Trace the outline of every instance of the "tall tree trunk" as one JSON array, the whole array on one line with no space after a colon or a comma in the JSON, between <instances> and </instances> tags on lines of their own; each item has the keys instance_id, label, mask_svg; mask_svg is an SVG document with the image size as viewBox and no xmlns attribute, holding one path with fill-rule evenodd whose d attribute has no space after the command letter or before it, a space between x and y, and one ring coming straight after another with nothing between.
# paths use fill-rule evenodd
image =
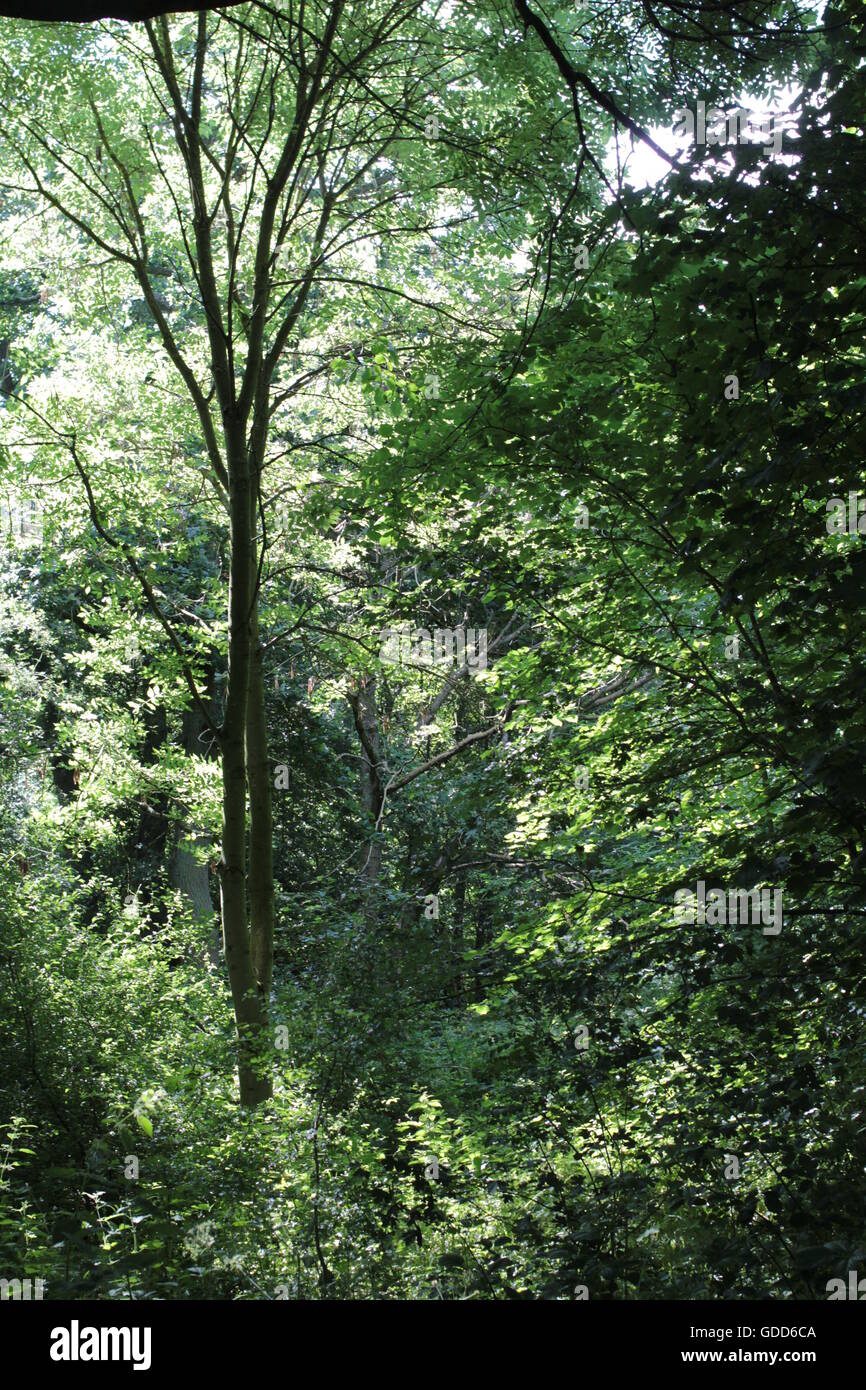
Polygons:
<instances>
[{"instance_id":1,"label":"tall tree trunk","mask_svg":"<svg viewBox=\"0 0 866 1390\"><path fill-rule=\"evenodd\" d=\"M272 790L269 767L263 672L263 651L259 640L257 602L253 606L251 622L251 643L250 678L246 722L246 751L250 814L249 847L249 878L250 922L252 964L258 987L267 1002L270 995L273 971L274 925L274 888Z\"/></svg>"},{"instance_id":2,"label":"tall tree trunk","mask_svg":"<svg viewBox=\"0 0 866 1390\"><path fill-rule=\"evenodd\" d=\"M245 743L251 655L250 611L254 571L254 544L251 532L250 467L242 432L239 428L228 452L230 493L231 557L228 615L228 675L222 743L223 824L220 867L221 913L224 948L239 1038L239 1084L241 1105L254 1106L272 1095L267 1000L258 987L252 963L251 939L247 916L246 841L246 774Z\"/></svg>"}]
</instances>

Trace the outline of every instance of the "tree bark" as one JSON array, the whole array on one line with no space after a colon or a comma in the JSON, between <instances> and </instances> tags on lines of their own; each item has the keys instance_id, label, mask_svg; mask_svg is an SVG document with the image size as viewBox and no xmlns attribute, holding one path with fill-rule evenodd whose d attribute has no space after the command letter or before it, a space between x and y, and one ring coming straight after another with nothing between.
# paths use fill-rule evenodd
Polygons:
<instances>
[{"instance_id":1,"label":"tree bark","mask_svg":"<svg viewBox=\"0 0 866 1390\"><path fill-rule=\"evenodd\" d=\"M231 545L228 616L228 674L222 745L223 820L221 860L219 865L223 943L237 1024L239 1051L238 1068L241 1105L254 1106L272 1095L267 1000L258 987L252 963L251 940L247 912L246 843L246 769L245 746L251 658L251 600L254 571L254 544L251 532L251 484L249 463L242 428L227 421L228 457Z\"/></svg>"},{"instance_id":2,"label":"tree bark","mask_svg":"<svg viewBox=\"0 0 866 1390\"><path fill-rule=\"evenodd\" d=\"M453 933L453 952L455 964L454 975L454 992L452 1003L456 1007L462 1004L464 991L464 927L466 903L467 873L466 869L461 869L458 874L455 890Z\"/></svg>"},{"instance_id":3,"label":"tree bark","mask_svg":"<svg viewBox=\"0 0 866 1390\"><path fill-rule=\"evenodd\" d=\"M257 602L252 611L250 677L245 733L249 802L249 871L250 925L252 964L258 988L265 1000L269 999L272 984L274 937L274 886L272 788L269 766L263 672L263 650L259 640Z\"/></svg>"},{"instance_id":4,"label":"tree bark","mask_svg":"<svg viewBox=\"0 0 866 1390\"><path fill-rule=\"evenodd\" d=\"M172 849L169 865L169 884L186 899L196 922L200 924L205 938L204 945L207 960L216 967L219 961L219 935L215 921L215 910L210 891L208 866L195 855L195 849L207 846L209 842L199 829L179 819L175 823ZM182 714L181 742L185 753L196 754L201 752L200 737L205 727L203 716L194 705Z\"/></svg>"},{"instance_id":5,"label":"tree bark","mask_svg":"<svg viewBox=\"0 0 866 1390\"><path fill-rule=\"evenodd\" d=\"M348 698L362 749L361 764L361 800L371 832L371 839L362 868L362 876L368 891L374 890L381 873L382 847L378 825L384 799L384 789L381 776L381 754L375 677L368 675L361 678L359 691Z\"/></svg>"}]
</instances>

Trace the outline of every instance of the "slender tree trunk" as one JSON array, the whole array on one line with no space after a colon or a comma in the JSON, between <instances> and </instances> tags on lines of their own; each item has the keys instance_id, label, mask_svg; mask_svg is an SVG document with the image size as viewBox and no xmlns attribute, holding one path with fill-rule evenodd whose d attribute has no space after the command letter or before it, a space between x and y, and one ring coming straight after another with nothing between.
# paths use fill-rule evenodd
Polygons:
<instances>
[{"instance_id":1,"label":"slender tree trunk","mask_svg":"<svg viewBox=\"0 0 866 1390\"><path fill-rule=\"evenodd\" d=\"M211 898L208 867L196 856L195 851L209 845L209 838L202 833L201 828L179 819L175 825L172 851L169 863L169 882L186 900L196 921L202 928L206 960L216 967L219 962L219 942L214 905ZM200 738L206 724L200 710L194 706L183 712L181 738L184 751L190 754L200 754L202 750Z\"/></svg>"},{"instance_id":2,"label":"slender tree trunk","mask_svg":"<svg viewBox=\"0 0 866 1390\"><path fill-rule=\"evenodd\" d=\"M487 943L489 934L488 925L490 914L490 908L483 896L478 905L476 916L475 945L476 951L480 953ZM474 989L476 1002L483 1002L486 991L485 978L487 974L487 967L482 957L475 961L473 966L474 978Z\"/></svg>"},{"instance_id":3,"label":"slender tree trunk","mask_svg":"<svg viewBox=\"0 0 866 1390\"><path fill-rule=\"evenodd\" d=\"M466 982L464 976L464 927L466 912L467 882L467 869L459 870L455 886L454 899L452 948L454 963L454 989L452 1002L455 1007L461 1007L464 1002L463 996ZM458 743L468 734L468 694L465 683L460 685L457 697L457 710L455 730L455 739Z\"/></svg>"},{"instance_id":4,"label":"slender tree trunk","mask_svg":"<svg viewBox=\"0 0 866 1390\"><path fill-rule=\"evenodd\" d=\"M149 877L146 866L156 858L159 862L163 861L169 826L167 801L164 795L147 795L141 799L136 841L142 848L140 859L143 872ZM164 705L160 704L155 708L145 707L144 717L145 735L141 752L141 761L146 766L152 766L156 763L159 752L165 744L167 735L167 717Z\"/></svg>"},{"instance_id":5,"label":"slender tree trunk","mask_svg":"<svg viewBox=\"0 0 866 1390\"><path fill-rule=\"evenodd\" d=\"M367 675L361 679L359 692L349 697L357 733L362 746L361 769L361 800L371 832L371 840L366 853L362 869L363 878L369 894L374 891L380 877L382 860L382 846L377 826L384 799L384 789L381 778L381 754L375 677Z\"/></svg>"},{"instance_id":6,"label":"slender tree trunk","mask_svg":"<svg viewBox=\"0 0 866 1390\"><path fill-rule=\"evenodd\" d=\"M272 986L274 935L274 889L272 789L269 767L263 673L263 652L259 640L257 602L253 606L251 625L251 642L250 678L246 722L246 751L250 814L249 839L249 878L250 924L252 963L258 987L267 1002Z\"/></svg>"},{"instance_id":7,"label":"slender tree trunk","mask_svg":"<svg viewBox=\"0 0 866 1390\"><path fill-rule=\"evenodd\" d=\"M75 792L74 769L67 753L63 750L56 737L56 731L60 718L60 710L49 696L43 707L42 726L46 746L50 751L51 768L55 790L62 803L72 798ZM48 662L43 659L36 665L39 671L50 669Z\"/></svg>"},{"instance_id":8,"label":"slender tree trunk","mask_svg":"<svg viewBox=\"0 0 866 1390\"><path fill-rule=\"evenodd\" d=\"M251 655L250 609L254 571L254 545L251 533L250 468L241 429L228 452L230 492L231 553L228 623L229 627L227 688L222 743L223 820L220 868L221 910L224 948L238 1031L240 1104L254 1106L272 1095L267 1001L258 988L253 966L247 911L246 848L246 774L245 743Z\"/></svg>"},{"instance_id":9,"label":"slender tree trunk","mask_svg":"<svg viewBox=\"0 0 866 1390\"><path fill-rule=\"evenodd\" d=\"M466 903L467 873L465 868L459 871L455 887L454 902L453 941L454 971L454 994L452 1002L454 1006L462 1006L464 989L464 927Z\"/></svg>"}]
</instances>

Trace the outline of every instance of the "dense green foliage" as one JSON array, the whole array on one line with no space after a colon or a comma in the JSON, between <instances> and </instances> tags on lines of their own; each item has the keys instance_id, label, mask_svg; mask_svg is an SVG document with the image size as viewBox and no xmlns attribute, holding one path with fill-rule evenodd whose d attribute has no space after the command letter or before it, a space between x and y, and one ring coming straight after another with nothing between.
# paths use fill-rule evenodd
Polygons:
<instances>
[{"instance_id":1,"label":"dense green foliage","mask_svg":"<svg viewBox=\"0 0 866 1390\"><path fill-rule=\"evenodd\" d=\"M274 815L274 1097L255 1109L238 1106L235 1025L222 956L213 948L220 828L219 751L190 699L190 672L214 720L224 703L229 532L222 484L169 338L211 395L213 359L178 121L167 109L142 25L44 29L8 20L0 31L0 67L11 100L3 118L0 459L8 522L28 525L2 549L0 979L0 1273L45 1277L50 1298L824 1298L827 1281L866 1261L866 1075L863 968L866 836L862 533L829 530L827 501L865 489L864 18L859 4L638 5L622 0L548 7L546 34L606 99L597 102L504 0L457 7L373 2L339 16L333 95L299 162L283 246L270 271L277 304L299 304L279 347L258 513L259 607ZM237 373L249 348L256 266L240 225L263 216L255 172L298 113L289 20L251 3L210 17L200 144L228 192L214 207L217 294L237 332ZM692 147L661 181L641 189L620 178L610 136L667 126L676 107L770 101L787 85L790 135L777 158L754 143ZM702 882L727 890L782 889L783 926L677 921L674 893ZM487 631L487 667L437 670L417 638L402 665L382 658L386 633L463 627ZM178 15L169 26L183 84L202 52L197 19ZM308 46L322 44L332 5L309 5ZM145 291L126 248L147 246Z\"/></svg>"}]
</instances>

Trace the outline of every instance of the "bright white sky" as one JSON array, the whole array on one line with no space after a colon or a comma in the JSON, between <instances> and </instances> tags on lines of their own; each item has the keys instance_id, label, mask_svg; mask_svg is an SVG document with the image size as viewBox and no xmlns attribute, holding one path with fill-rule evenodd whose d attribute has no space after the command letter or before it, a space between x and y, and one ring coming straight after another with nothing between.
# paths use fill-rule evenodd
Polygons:
<instances>
[{"instance_id":1,"label":"bright white sky","mask_svg":"<svg viewBox=\"0 0 866 1390\"><path fill-rule=\"evenodd\" d=\"M640 140L631 144L630 136L619 139L620 161L626 160L626 183L637 188L643 188L656 183L667 171L669 166ZM686 141L676 142L669 128L651 127L648 133L657 145L673 157L677 156L685 147ZM617 165L616 141L612 137L608 144L606 164L609 171L615 172Z\"/></svg>"},{"instance_id":2,"label":"bright white sky","mask_svg":"<svg viewBox=\"0 0 866 1390\"><path fill-rule=\"evenodd\" d=\"M621 134L619 140L620 161L627 161L626 182L636 188L643 188L658 182L670 167L641 141L632 141L628 134ZM650 127L648 133L655 143L672 157L679 157L687 148L689 137L675 138L672 132L673 124L665 127ZM740 97L737 104L741 108L761 114L787 110L800 88L784 88L773 103L768 105L753 102L745 95ZM608 170L615 174L616 168L616 142L612 136L608 144L606 162ZM707 109L714 105L714 101L706 100ZM782 145L783 152L788 144L786 135ZM697 102L691 102L691 108L694 115ZM718 102L720 106L728 107L728 103Z\"/></svg>"}]
</instances>

